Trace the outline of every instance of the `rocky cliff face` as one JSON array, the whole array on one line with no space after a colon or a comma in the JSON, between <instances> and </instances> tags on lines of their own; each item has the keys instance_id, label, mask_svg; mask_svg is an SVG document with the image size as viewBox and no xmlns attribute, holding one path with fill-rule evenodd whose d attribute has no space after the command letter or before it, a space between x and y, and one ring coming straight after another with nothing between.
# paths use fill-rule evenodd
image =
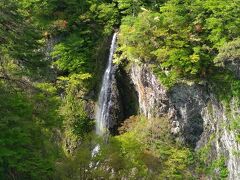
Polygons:
<instances>
[{"instance_id":1,"label":"rocky cliff face","mask_svg":"<svg viewBox=\"0 0 240 180\"><path fill-rule=\"evenodd\" d=\"M167 113L169 106L167 91L164 87L159 84L155 76L148 70L147 66L142 66L134 65L131 67L130 74L130 78L132 81L135 87L135 89L138 95L138 100L140 113L144 115L149 118L155 117L159 117Z\"/></svg>"},{"instance_id":2,"label":"rocky cliff face","mask_svg":"<svg viewBox=\"0 0 240 180\"><path fill-rule=\"evenodd\" d=\"M176 135L178 139L192 146L195 146L197 141L199 140L203 130L203 120L201 115L201 111L206 103L208 97L206 94L206 90L204 86L198 85L179 84L172 88L170 91L160 84L155 76L149 69L146 65L143 66L133 65L131 69L130 74L132 80L135 86L135 88L138 94L138 99L139 103L140 113L144 115L149 118L156 117L160 117L168 113L168 117L171 119L172 127L172 133Z\"/></svg>"},{"instance_id":3,"label":"rocky cliff face","mask_svg":"<svg viewBox=\"0 0 240 180\"><path fill-rule=\"evenodd\" d=\"M240 150L240 145L237 139L237 135L235 131L230 128L231 125L234 120L240 113L239 108L234 105L234 99L232 99L232 103L230 105L230 111L225 108L215 97L213 94L210 94L210 98L206 105L201 111L201 115L204 121L203 125L204 129L200 139L197 143L196 149L200 149L200 148L205 146L209 143L211 151L208 158L211 160L216 159L222 157L226 158L226 164L229 171L229 175L228 179L235 180L240 179L240 158L239 154Z\"/></svg>"},{"instance_id":4,"label":"rocky cliff face","mask_svg":"<svg viewBox=\"0 0 240 180\"><path fill-rule=\"evenodd\" d=\"M237 136L235 131L229 129L230 126L233 119L239 117L240 113L240 107L235 106L234 99L232 101L230 111L225 109L222 103L217 100L214 94L211 90L211 85L206 83L200 84L179 84L168 90L162 86L154 75L146 65L138 66L140 65L132 65L130 72L130 78L138 95L138 99L140 112L149 118L154 117L159 117L165 114L167 114L171 122L172 126L171 130L178 140L191 146L197 150L210 144L210 149L208 153L209 161L210 162L222 157L225 157L227 166L229 171L229 179L234 180L240 179L240 155L239 157L240 147L239 142L236 140Z\"/></svg>"}]
</instances>

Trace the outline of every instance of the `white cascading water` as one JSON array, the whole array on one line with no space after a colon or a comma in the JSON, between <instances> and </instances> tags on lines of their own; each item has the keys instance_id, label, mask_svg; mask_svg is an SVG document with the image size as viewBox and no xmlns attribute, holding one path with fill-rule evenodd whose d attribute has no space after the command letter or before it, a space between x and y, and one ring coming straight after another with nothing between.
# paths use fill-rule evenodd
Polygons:
<instances>
[{"instance_id":1,"label":"white cascading water","mask_svg":"<svg viewBox=\"0 0 240 180\"><path fill-rule=\"evenodd\" d=\"M106 134L108 130L107 131L108 126L109 114L110 100L112 79L113 67L113 57L115 50L116 47L117 33L114 33L111 44L110 52L108 62L107 67L104 74L102 83L101 90L99 96L97 105L96 120L96 132L98 135L102 135Z\"/></svg>"}]
</instances>

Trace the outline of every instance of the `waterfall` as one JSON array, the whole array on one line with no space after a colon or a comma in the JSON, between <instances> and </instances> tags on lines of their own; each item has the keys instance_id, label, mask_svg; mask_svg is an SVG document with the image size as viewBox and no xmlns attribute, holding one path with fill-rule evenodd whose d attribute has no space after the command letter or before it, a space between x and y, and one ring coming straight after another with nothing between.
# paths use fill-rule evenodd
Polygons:
<instances>
[{"instance_id":1,"label":"waterfall","mask_svg":"<svg viewBox=\"0 0 240 180\"><path fill-rule=\"evenodd\" d=\"M114 33L111 44L110 53L109 55L107 67L104 74L102 82L101 90L99 96L97 105L96 120L96 133L99 135L103 135L107 133L108 124L109 118L110 105L111 101L110 97L111 93L111 88L113 72L113 57L115 50L116 47L117 33Z\"/></svg>"}]
</instances>

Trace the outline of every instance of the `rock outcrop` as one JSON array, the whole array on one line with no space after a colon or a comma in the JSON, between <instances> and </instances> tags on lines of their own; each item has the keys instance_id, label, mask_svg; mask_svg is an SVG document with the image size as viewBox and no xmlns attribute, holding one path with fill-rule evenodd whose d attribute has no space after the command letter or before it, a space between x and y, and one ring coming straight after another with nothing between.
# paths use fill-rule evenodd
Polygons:
<instances>
[{"instance_id":1,"label":"rock outcrop","mask_svg":"<svg viewBox=\"0 0 240 180\"><path fill-rule=\"evenodd\" d=\"M230 128L231 125L235 118L239 118L240 112L240 108L235 106L234 99L232 99L230 110L228 110L215 98L214 94L210 94L210 98L205 107L201 110L201 115L204 121L203 125L204 129L200 139L197 143L196 150L209 144L211 150L209 153L209 159L212 160L222 157L226 159L226 163L229 173L228 179L232 180L236 180L240 179L240 158L239 154L240 150L240 145L237 139L237 135L235 131Z\"/></svg>"},{"instance_id":2,"label":"rock outcrop","mask_svg":"<svg viewBox=\"0 0 240 180\"><path fill-rule=\"evenodd\" d=\"M156 77L146 65L138 66L140 65L132 65L129 75L134 85L134 87L138 95L138 100L140 113L145 115L147 118L158 117L167 114L171 122L172 126L171 130L177 139L197 150L207 145L211 141L211 147L209 153L210 162L222 157L226 158L226 166L228 167L229 173L228 179L235 180L240 179L240 159L239 154L240 150L240 146L237 140L237 135L235 131L228 128L231 124L232 118L236 118L240 116L240 107L235 105L233 97L232 101L230 111L227 111L222 103L218 101L211 89L211 85L206 82L201 84L185 84L187 83L178 84L169 90L160 84Z\"/></svg>"},{"instance_id":3,"label":"rock outcrop","mask_svg":"<svg viewBox=\"0 0 240 180\"><path fill-rule=\"evenodd\" d=\"M137 92L138 96L139 109L140 113L144 115L149 118L155 117L159 117L167 113L167 112L169 108L169 101L166 88L165 88L158 83L157 79L151 72L146 65L141 66L135 65L134 64L131 68L130 73L130 78L133 83L135 87L135 91Z\"/></svg>"},{"instance_id":4,"label":"rock outcrop","mask_svg":"<svg viewBox=\"0 0 240 180\"><path fill-rule=\"evenodd\" d=\"M155 76L149 69L146 65L141 66L133 65L130 72L130 76L135 86L135 88L138 93L138 97L140 112L142 114L149 118L158 117L168 114L168 116L171 120L172 126L172 133L176 135L180 140L192 146L195 146L201 135L203 130L203 120L201 115L201 111L206 103L208 98L206 92L206 87L199 85L195 85L179 84L174 87L170 90L168 90L160 84Z\"/></svg>"}]
</instances>

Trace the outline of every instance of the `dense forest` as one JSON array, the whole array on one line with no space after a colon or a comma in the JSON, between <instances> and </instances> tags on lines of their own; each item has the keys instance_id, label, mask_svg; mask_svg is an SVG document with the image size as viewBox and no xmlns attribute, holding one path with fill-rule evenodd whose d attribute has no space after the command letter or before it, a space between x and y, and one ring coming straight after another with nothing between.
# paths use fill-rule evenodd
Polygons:
<instances>
[{"instance_id":1,"label":"dense forest","mask_svg":"<svg viewBox=\"0 0 240 180\"><path fill-rule=\"evenodd\" d=\"M0 170L0 180L41 180L54 179L59 180L106 179L236 179L240 178L240 174L232 173L240 169L240 4L240 0L71 0L0 0ZM185 121L177 121L184 109L178 111L174 122L166 109L157 117L152 110L148 115L144 112L148 105L141 105L141 91L132 89L136 82L129 83L133 66L143 68L154 77L169 97L174 93L179 95L171 99L174 109L179 108L178 103L190 90L182 94L177 88L181 86L195 86L207 89L201 106L210 114L204 119L204 111L198 114L202 118L189 118ZM96 135L95 130L96 123L95 110L110 49L112 35L117 32L117 45L113 60L117 84L121 103L116 125L103 136ZM223 144L225 133L237 147L231 153ZM145 92L153 81L142 76L143 86L138 87ZM188 104L196 101L199 97L195 88L193 99L188 95ZM182 133L174 133L173 124L179 124ZM153 106L161 101L154 97ZM224 121L220 121L221 115L214 117L224 112ZM163 106L153 107L159 111ZM215 142L221 144L213 149ZM212 154L218 154L214 159ZM96 147L100 147L95 153ZM234 166L229 166L233 162Z\"/></svg>"}]
</instances>

